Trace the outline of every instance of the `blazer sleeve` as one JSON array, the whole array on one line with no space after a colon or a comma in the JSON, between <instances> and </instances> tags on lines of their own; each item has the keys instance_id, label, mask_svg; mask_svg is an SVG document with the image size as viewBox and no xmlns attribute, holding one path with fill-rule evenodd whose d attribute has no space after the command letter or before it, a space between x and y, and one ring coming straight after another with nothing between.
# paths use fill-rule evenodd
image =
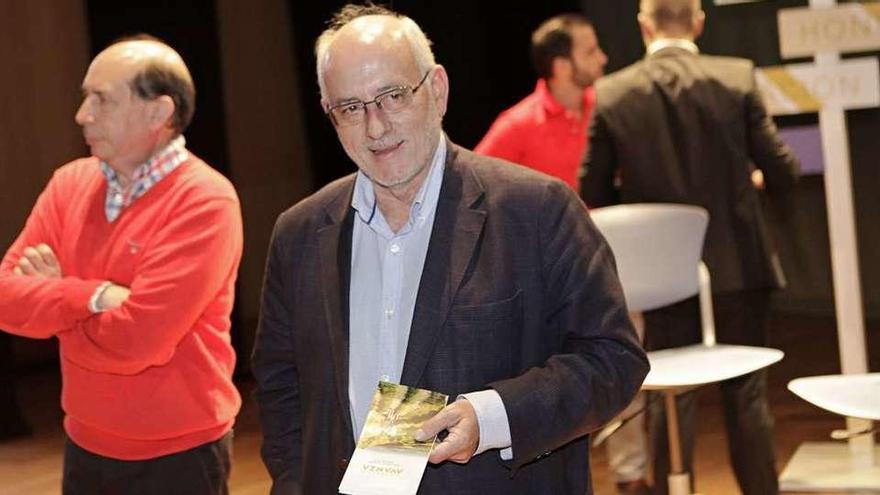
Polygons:
<instances>
[{"instance_id":1,"label":"blazer sleeve","mask_svg":"<svg viewBox=\"0 0 880 495\"><path fill-rule=\"evenodd\" d=\"M614 183L617 167L613 135L609 132L605 111L601 105L596 107L592 115L589 127L589 143L581 167L580 189L583 200L589 206L593 208L615 204L619 202L618 192Z\"/></svg>"},{"instance_id":2,"label":"blazer sleeve","mask_svg":"<svg viewBox=\"0 0 880 495\"><path fill-rule=\"evenodd\" d=\"M544 279L543 328L539 329L550 338L560 338L560 351L549 357L542 366L533 368L514 378L490 384L502 397L509 420L515 467L528 463L602 426L627 406L639 389L650 366L630 322L610 248L594 226L581 202L562 183L548 183L541 206L536 208L542 255L539 267Z\"/></svg>"},{"instance_id":3,"label":"blazer sleeve","mask_svg":"<svg viewBox=\"0 0 880 495\"><path fill-rule=\"evenodd\" d=\"M302 420L291 315L284 274L288 272L290 257L286 255L283 215L276 224L272 237L265 270L260 315L252 359L252 368L257 384L255 393L263 435L262 458L273 480L272 494L283 494L290 495L302 493L298 477L301 471L302 455Z\"/></svg>"},{"instance_id":4,"label":"blazer sleeve","mask_svg":"<svg viewBox=\"0 0 880 495\"><path fill-rule=\"evenodd\" d=\"M773 193L789 191L797 181L799 175L800 165L797 158L789 147L779 138L775 124L767 112L752 74L750 78L751 89L746 93L745 104L749 156L758 168L763 172L768 192Z\"/></svg>"}]
</instances>

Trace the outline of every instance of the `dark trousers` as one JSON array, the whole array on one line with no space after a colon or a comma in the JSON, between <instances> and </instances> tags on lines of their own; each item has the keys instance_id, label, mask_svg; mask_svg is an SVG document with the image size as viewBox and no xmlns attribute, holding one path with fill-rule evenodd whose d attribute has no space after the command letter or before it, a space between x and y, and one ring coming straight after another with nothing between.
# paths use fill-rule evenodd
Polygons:
<instances>
[{"instance_id":1,"label":"dark trousers","mask_svg":"<svg viewBox=\"0 0 880 495\"><path fill-rule=\"evenodd\" d=\"M24 417L17 398L15 379L16 374L12 368L13 356L13 337L0 330L0 441L19 437L31 433L31 429Z\"/></svg>"},{"instance_id":2,"label":"dark trousers","mask_svg":"<svg viewBox=\"0 0 880 495\"><path fill-rule=\"evenodd\" d=\"M779 493L773 441L773 422L766 399L766 369L757 372L720 383L722 402L730 459L740 489L744 495L773 495ZM728 344L766 346L770 291L766 290L752 290L713 296L717 342ZM698 300L693 298L668 307L645 313L646 344L647 350L657 350L702 342ZM649 435L654 458L655 494L665 495L668 491L666 478L670 470L670 464L664 403L661 397L651 401L649 427ZM692 473L695 426L697 419L697 390L677 396L677 404L684 469Z\"/></svg>"},{"instance_id":3,"label":"dark trousers","mask_svg":"<svg viewBox=\"0 0 880 495\"><path fill-rule=\"evenodd\" d=\"M185 451L151 459L136 461L124 461L96 455L81 448L67 438L65 442L62 490L63 495L228 495L227 483L231 467L232 437L231 431L220 439Z\"/></svg>"}]
</instances>

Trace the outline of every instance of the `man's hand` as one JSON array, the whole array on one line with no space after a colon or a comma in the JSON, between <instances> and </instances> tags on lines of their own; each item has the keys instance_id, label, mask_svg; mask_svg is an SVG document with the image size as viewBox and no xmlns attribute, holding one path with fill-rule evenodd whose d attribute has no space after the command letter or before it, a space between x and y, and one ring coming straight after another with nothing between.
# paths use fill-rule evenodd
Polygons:
<instances>
[{"instance_id":1,"label":"man's hand","mask_svg":"<svg viewBox=\"0 0 880 495\"><path fill-rule=\"evenodd\" d=\"M51 248L46 244L42 243L35 246L26 247L23 251L23 255L19 260L17 266L13 269L14 273L21 275L34 276L40 276L50 278L61 278L63 275L60 264Z\"/></svg>"},{"instance_id":2,"label":"man's hand","mask_svg":"<svg viewBox=\"0 0 880 495\"><path fill-rule=\"evenodd\" d=\"M430 462L436 464L449 460L458 463L467 463L473 455L479 444L479 424L473 407L466 399L461 399L447 406L433 417L425 422L415 436L417 441L424 441L444 430L448 430L448 434L442 442L435 444L429 458Z\"/></svg>"},{"instance_id":3,"label":"man's hand","mask_svg":"<svg viewBox=\"0 0 880 495\"><path fill-rule=\"evenodd\" d=\"M101 310L106 311L120 307L128 298L130 294L130 289L120 285L111 284L102 292L97 302L97 305Z\"/></svg>"},{"instance_id":4,"label":"man's hand","mask_svg":"<svg viewBox=\"0 0 880 495\"><path fill-rule=\"evenodd\" d=\"M759 169L754 169L751 173L751 180L754 187L759 190L763 190L765 188L765 184L763 172Z\"/></svg>"}]
</instances>

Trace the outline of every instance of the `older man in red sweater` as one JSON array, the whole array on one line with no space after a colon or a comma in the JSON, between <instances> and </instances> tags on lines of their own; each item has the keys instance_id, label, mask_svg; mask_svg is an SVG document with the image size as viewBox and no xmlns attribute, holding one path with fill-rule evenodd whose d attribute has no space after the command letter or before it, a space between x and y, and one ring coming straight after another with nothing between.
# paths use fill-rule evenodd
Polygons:
<instances>
[{"instance_id":1,"label":"older man in red sweater","mask_svg":"<svg viewBox=\"0 0 880 495\"><path fill-rule=\"evenodd\" d=\"M82 84L84 100L75 117L94 156L70 162L58 169L37 201L24 228L0 263L0 327L14 334L35 338L58 337L64 385L62 395L67 440L64 458L63 494L68 495L106 493L226 493L230 459L230 431L242 401L231 380L235 359L229 334L235 279L242 248L240 205L231 183L187 150L182 133L192 118L195 91L187 68L173 48L147 36L115 43L95 57Z\"/></svg>"}]
</instances>

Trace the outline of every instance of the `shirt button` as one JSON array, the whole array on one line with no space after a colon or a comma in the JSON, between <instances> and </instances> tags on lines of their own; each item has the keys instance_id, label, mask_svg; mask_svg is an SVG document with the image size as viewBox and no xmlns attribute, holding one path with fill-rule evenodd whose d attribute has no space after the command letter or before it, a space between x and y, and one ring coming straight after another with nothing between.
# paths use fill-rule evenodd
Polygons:
<instances>
[{"instance_id":1,"label":"shirt button","mask_svg":"<svg viewBox=\"0 0 880 495\"><path fill-rule=\"evenodd\" d=\"M390 246L390 251L392 254L396 254L400 252L401 249L399 245L395 243Z\"/></svg>"},{"instance_id":2,"label":"shirt button","mask_svg":"<svg viewBox=\"0 0 880 495\"><path fill-rule=\"evenodd\" d=\"M392 318L394 314L394 310L392 309L386 309L385 311L385 315L387 319L391 319Z\"/></svg>"}]
</instances>

